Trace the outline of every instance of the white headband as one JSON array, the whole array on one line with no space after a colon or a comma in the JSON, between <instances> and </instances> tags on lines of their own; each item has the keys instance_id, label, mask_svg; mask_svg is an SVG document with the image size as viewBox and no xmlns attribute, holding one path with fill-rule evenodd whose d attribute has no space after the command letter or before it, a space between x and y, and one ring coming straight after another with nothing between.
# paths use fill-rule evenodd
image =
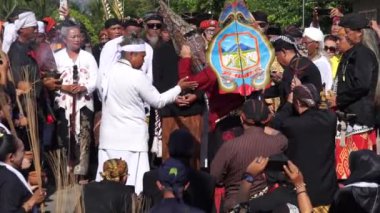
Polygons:
<instances>
[{"instance_id":1,"label":"white headband","mask_svg":"<svg viewBox=\"0 0 380 213\"><path fill-rule=\"evenodd\" d=\"M45 26L44 22L40 21L37 21L38 27L38 33L45 33Z\"/></svg>"},{"instance_id":2,"label":"white headband","mask_svg":"<svg viewBox=\"0 0 380 213\"><path fill-rule=\"evenodd\" d=\"M119 52L123 51L128 52L143 52L147 51L145 49L145 44L130 44L132 45L128 45L120 46L118 48Z\"/></svg>"},{"instance_id":3,"label":"white headband","mask_svg":"<svg viewBox=\"0 0 380 213\"><path fill-rule=\"evenodd\" d=\"M14 21L16 31L17 31L22 28L33 27L37 26L37 21L34 13L32 12L25 12L18 15L18 19Z\"/></svg>"}]
</instances>

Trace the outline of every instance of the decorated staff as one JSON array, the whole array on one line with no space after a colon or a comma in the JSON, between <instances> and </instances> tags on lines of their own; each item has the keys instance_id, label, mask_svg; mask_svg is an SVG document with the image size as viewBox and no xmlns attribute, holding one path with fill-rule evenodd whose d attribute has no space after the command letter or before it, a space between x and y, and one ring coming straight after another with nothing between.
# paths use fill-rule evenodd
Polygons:
<instances>
[{"instance_id":1,"label":"decorated staff","mask_svg":"<svg viewBox=\"0 0 380 213\"><path fill-rule=\"evenodd\" d=\"M185 21L177 14L168 7L164 2L165 1L160 0L160 13L163 17L165 23L170 34L174 41L176 48L177 46L177 51L181 46L185 44L189 46L191 50L193 55L192 54L193 59L192 61L193 71L197 73L201 71L204 67L206 63L205 53L205 49L206 45L202 37L198 32L196 26L189 24Z\"/></svg>"}]
</instances>

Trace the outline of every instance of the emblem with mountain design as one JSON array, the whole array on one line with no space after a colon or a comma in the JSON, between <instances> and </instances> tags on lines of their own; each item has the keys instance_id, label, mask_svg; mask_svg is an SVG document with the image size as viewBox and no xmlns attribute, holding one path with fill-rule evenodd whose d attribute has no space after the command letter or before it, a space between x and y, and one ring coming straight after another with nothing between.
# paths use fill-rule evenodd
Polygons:
<instances>
[{"instance_id":1,"label":"emblem with mountain design","mask_svg":"<svg viewBox=\"0 0 380 213\"><path fill-rule=\"evenodd\" d=\"M208 49L207 59L211 67L217 75L221 94L222 93L238 93L244 96L250 95L253 91L265 89L270 82L270 73L269 69L274 59L274 51L266 37L257 29L250 25L248 25L237 20L236 20L229 23L215 36Z\"/></svg>"}]
</instances>

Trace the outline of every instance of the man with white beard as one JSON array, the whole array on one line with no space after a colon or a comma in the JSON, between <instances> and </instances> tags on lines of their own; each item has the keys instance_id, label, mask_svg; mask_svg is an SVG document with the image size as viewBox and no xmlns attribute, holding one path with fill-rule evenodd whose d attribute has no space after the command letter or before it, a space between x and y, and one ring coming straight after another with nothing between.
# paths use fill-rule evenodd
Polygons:
<instances>
[{"instance_id":1,"label":"man with white beard","mask_svg":"<svg viewBox=\"0 0 380 213\"><path fill-rule=\"evenodd\" d=\"M153 13L148 13L144 18L146 35L145 36L145 41L151 45L153 49L155 49L159 46L162 41L161 42L160 37L161 29L163 24L163 20L161 16L159 14Z\"/></svg>"}]
</instances>

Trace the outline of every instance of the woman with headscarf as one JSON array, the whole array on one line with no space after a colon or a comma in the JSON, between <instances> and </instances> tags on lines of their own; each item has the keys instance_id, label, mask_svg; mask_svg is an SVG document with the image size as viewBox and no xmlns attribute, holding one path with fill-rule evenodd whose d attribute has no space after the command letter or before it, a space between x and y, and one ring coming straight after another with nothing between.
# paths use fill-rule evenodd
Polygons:
<instances>
[{"instance_id":1,"label":"woman with headscarf","mask_svg":"<svg viewBox=\"0 0 380 213\"><path fill-rule=\"evenodd\" d=\"M275 116L274 124L288 139L288 147L286 154L290 160L296 164L303 173L308 190L313 206L323 208L330 204L337 189L335 169L334 145L337 119L335 113L331 111L318 108L320 98L318 90L311 84L307 84L301 85L297 79L297 83L293 83L294 88L292 92L289 96L288 101L278 112Z\"/></svg>"},{"instance_id":2,"label":"woman with headscarf","mask_svg":"<svg viewBox=\"0 0 380 213\"><path fill-rule=\"evenodd\" d=\"M13 212L17 213L26 212L37 212L36 205L40 203L45 199L46 193L44 189L39 189L33 192L31 188L23 176L20 172L24 154L24 146L21 140L17 139L12 135L0 133L0 202L1 212Z\"/></svg>"}]
</instances>

